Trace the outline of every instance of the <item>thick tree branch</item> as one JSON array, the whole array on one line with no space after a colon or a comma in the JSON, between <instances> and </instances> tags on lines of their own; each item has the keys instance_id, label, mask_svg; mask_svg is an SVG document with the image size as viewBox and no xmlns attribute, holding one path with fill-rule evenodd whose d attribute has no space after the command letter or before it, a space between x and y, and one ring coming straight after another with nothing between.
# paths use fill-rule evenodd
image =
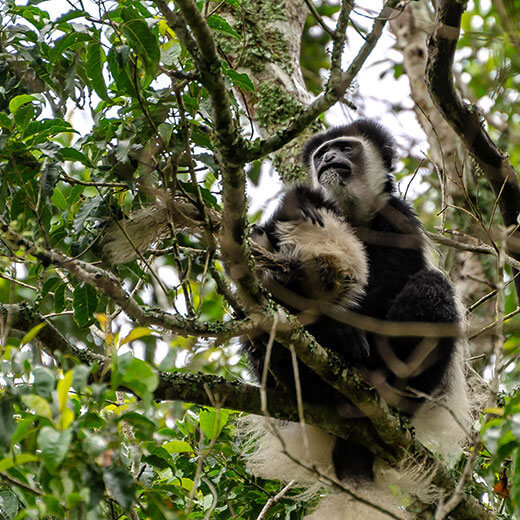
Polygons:
<instances>
[{"instance_id":1,"label":"thick tree branch","mask_svg":"<svg viewBox=\"0 0 520 520\"><path fill-rule=\"evenodd\" d=\"M158 372L160 383L153 396L157 400L173 400L193 403L211 407L216 396L224 407L259 415L263 414L260 399L260 387L237 381L230 381L218 376L206 375L198 373L194 374ZM66 355L74 356L84 363L90 366L97 362L104 374L109 374L110 359L87 349L81 349L69 342L49 320L45 320L27 304L0 304L0 320L11 328L25 333L45 321L45 325L36 336L49 356L54 357L56 351ZM346 420L339 414L334 403L329 406L306 404L304 408L305 421L311 424L316 424L333 434L345 438L355 438L367 445L373 451L381 456L387 452L370 431L370 423L365 419ZM268 391L268 406L270 417L298 422L298 415L296 401L288 397L286 393Z\"/></svg>"},{"instance_id":2,"label":"thick tree branch","mask_svg":"<svg viewBox=\"0 0 520 520\"><path fill-rule=\"evenodd\" d=\"M223 407L259 415L263 415L260 398L260 387L237 381L230 381L218 376L199 374L167 373L159 372L160 382L153 396L158 400L174 400L193 403L208 406L214 406L215 397ZM304 407L305 419L307 423L317 425L335 435L345 438L364 439L364 444L368 444L372 450L381 455L386 452L375 437L370 435L367 430L369 426L368 421L358 419L346 420L339 415L334 405L329 406L317 405L306 403ZM270 417L289 421L298 422L298 416L296 400L290 397L284 392L268 390L267 400Z\"/></svg>"},{"instance_id":3,"label":"thick tree branch","mask_svg":"<svg viewBox=\"0 0 520 520\"><path fill-rule=\"evenodd\" d=\"M219 141L228 148L228 153L233 156L240 141L240 136L228 102L229 96L222 73L216 45L212 32L194 0L177 0L176 3L181 13L182 17L191 29L197 48L195 49L192 44L187 48L197 63L199 69L201 81L208 90L211 97L213 118L215 123L214 131ZM168 21L174 21L178 24L178 16L171 12L164 0L156 0L156 4ZM183 44L188 37L184 34L178 34ZM244 164L239 159L238 164Z\"/></svg>"},{"instance_id":4,"label":"thick tree branch","mask_svg":"<svg viewBox=\"0 0 520 520\"><path fill-rule=\"evenodd\" d=\"M372 30L367 36L365 42L359 52L345 72L337 75L337 71L331 70L331 78L325 91L319 96L298 116L294 118L289 125L272 136L264 140L255 140L244 153L244 160L250 162L276 151L296 137L320 115L329 108L337 101L342 98L377 43L388 19L395 12L394 7L400 2L396 0L388 0L375 20Z\"/></svg>"},{"instance_id":5,"label":"thick tree branch","mask_svg":"<svg viewBox=\"0 0 520 520\"><path fill-rule=\"evenodd\" d=\"M0 320L10 328L21 331L25 333L29 331L34 327L45 321L45 326L39 331L37 337L45 348L45 352L53 358L55 350L65 355L72 355L84 362L90 365L96 362L105 362L105 357L86 349L80 349L68 341L65 337L49 320L45 320L27 304L0 304Z\"/></svg>"},{"instance_id":6,"label":"thick tree branch","mask_svg":"<svg viewBox=\"0 0 520 520\"><path fill-rule=\"evenodd\" d=\"M428 87L433 100L450 125L460 137L483 172L497 198L504 225L508 226L517 225L517 218L520 212L520 188L516 174L505 154L499 150L483 127L478 110L465 104L455 89L452 72L453 60L460 32L461 17L465 9L464 3L455 0L439 0L437 7L437 16L435 26L428 45L428 59L426 75ZM520 294L520 277L515 280L517 294ZM520 260L520 253L509 252L515 259Z\"/></svg>"}]
</instances>

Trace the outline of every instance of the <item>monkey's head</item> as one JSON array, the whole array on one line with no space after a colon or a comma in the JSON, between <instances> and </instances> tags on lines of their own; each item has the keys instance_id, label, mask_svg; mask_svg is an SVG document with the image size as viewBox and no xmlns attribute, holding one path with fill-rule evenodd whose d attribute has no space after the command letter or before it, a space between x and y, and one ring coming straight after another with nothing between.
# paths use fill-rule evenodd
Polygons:
<instances>
[{"instance_id":1,"label":"monkey's head","mask_svg":"<svg viewBox=\"0 0 520 520\"><path fill-rule=\"evenodd\" d=\"M387 130L374 120L361 119L348 125L334 127L324 132L315 135L305 144L303 152L303 160L310 175L313 186L322 188L329 197L340 206L353 223L362 224L382 203L394 189L394 183L392 175L396 153L394 140Z\"/></svg>"}]
</instances>

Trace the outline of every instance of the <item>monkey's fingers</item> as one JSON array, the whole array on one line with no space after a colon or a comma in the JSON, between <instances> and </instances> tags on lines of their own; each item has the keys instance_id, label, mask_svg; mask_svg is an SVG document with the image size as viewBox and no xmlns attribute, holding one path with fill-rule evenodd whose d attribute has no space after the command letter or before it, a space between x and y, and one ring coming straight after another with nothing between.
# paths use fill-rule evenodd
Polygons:
<instances>
[{"instance_id":1,"label":"monkey's fingers","mask_svg":"<svg viewBox=\"0 0 520 520\"><path fill-rule=\"evenodd\" d=\"M322 215L320 211L313 205L308 201L307 201L299 207L301 211L304 216L304 219L310 219L314 225L318 224L319 226L324 227L324 223Z\"/></svg>"}]
</instances>

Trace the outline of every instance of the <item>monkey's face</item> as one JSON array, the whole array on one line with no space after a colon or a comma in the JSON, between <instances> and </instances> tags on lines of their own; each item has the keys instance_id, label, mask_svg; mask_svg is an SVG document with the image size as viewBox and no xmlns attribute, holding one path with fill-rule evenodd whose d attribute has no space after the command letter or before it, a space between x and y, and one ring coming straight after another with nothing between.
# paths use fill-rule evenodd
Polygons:
<instances>
[{"instance_id":1,"label":"monkey's face","mask_svg":"<svg viewBox=\"0 0 520 520\"><path fill-rule=\"evenodd\" d=\"M320 186L331 199L339 205L351 222L357 225L364 224L381 205L386 198L385 187L389 172L385 166L380 152L369 140L359 136L342 136L322 143L314 152L311 157L311 176L315 187Z\"/></svg>"},{"instance_id":2,"label":"monkey's face","mask_svg":"<svg viewBox=\"0 0 520 520\"><path fill-rule=\"evenodd\" d=\"M353 137L343 137L324 142L314 153L312 157L313 168L315 173L317 182L324 187L345 186L353 179L359 176L360 172L364 170L364 160L363 145L361 141Z\"/></svg>"}]
</instances>

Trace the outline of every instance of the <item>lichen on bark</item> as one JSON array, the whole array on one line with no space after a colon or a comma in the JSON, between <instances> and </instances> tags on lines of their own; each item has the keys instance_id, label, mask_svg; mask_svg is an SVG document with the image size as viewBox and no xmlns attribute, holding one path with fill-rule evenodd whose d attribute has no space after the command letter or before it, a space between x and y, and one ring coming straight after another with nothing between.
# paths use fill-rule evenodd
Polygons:
<instances>
[{"instance_id":1,"label":"lichen on bark","mask_svg":"<svg viewBox=\"0 0 520 520\"><path fill-rule=\"evenodd\" d=\"M259 2L252 0L247 0L241 3L240 9L234 8L227 18L236 32L241 35L241 40L225 35L219 35L219 42L223 51L234 57L234 65L238 67L247 68L257 72L264 70L268 63L275 63L282 68L289 74L293 73L294 66L285 35L277 23L286 21L284 9L285 2L281 1Z\"/></svg>"},{"instance_id":2,"label":"lichen on bark","mask_svg":"<svg viewBox=\"0 0 520 520\"><path fill-rule=\"evenodd\" d=\"M274 132L279 127L287 124L292 117L300 114L303 110L303 104L293 96L286 91L284 87L280 85L275 81L265 81L257 88L257 99L256 108L258 123L270 133Z\"/></svg>"}]
</instances>

